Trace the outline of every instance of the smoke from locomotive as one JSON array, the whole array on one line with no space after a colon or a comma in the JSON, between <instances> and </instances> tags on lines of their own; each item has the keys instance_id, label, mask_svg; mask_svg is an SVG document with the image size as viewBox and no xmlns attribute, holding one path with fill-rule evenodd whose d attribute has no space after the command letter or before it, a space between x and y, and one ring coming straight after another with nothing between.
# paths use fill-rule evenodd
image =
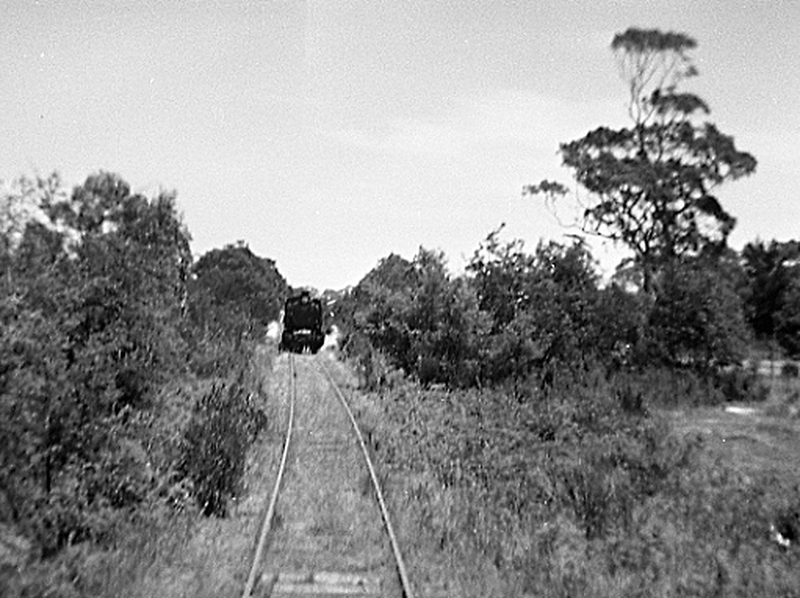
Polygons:
<instances>
[{"instance_id":1,"label":"smoke from locomotive","mask_svg":"<svg viewBox=\"0 0 800 598\"><path fill-rule=\"evenodd\" d=\"M316 354L323 345L325 338L322 328L322 305L320 299L310 297L309 291L303 291L299 296L291 297L286 300L284 308L283 325L279 350L300 353L307 349L312 353Z\"/></svg>"}]
</instances>

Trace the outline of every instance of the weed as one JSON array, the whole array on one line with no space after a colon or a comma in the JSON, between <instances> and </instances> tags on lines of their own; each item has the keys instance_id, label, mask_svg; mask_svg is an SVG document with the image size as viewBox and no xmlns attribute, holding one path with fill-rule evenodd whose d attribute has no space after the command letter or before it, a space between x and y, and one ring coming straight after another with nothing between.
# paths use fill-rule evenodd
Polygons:
<instances>
[{"instance_id":1,"label":"weed","mask_svg":"<svg viewBox=\"0 0 800 598\"><path fill-rule=\"evenodd\" d=\"M722 462L700 457L704 448L697 437L678 437L654 407L667 398L652 387L653 373L607 381L589 372L577 375L560 372L549 389L532 388L521 401L498 390L447 392L402 385L372 396L371 408L383 411L384 417L370 416L375 435L383 440L375 449L393 489L391 503L407 541L413 542L412 569L420 576L440 575L455 580L465 596L537 595L552 596L790 595L800 582L800 551L783 549L769 538L770 525L791 535L796 530L792 500L776 501L787 490L776 480L757 480L735 473ZM697 378L682 381L664 371L654 373L680 390L679 405L704 404L709 387Z\"/></svg>"},{"instance_id":2,"label":"weed","mask_svg":"<svg viewBox=\"0 0 800 598\"><path fill-rule=\"evenodd\" d=\"M183 439L181 460L179 468L192 482L194 494L203 513L207 515L225 515L228 500L239 492L239 486L244 470L247 449L258 434L266 425L266 415L255 406L243 370L232 382L214 385L196 404Z\"/></svg>"}]
</instances>

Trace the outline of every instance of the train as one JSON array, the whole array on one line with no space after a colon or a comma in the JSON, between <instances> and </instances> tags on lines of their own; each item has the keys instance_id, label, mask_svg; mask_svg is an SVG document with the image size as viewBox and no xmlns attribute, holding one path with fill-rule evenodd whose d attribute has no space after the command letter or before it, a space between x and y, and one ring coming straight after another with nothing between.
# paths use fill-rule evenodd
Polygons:
<instances>
[{"instance_id":1,"label":"train","mask_svg":"<svg viewBox=\"0 0 800 598\"><path fill-rule=\"evenodd\" d=\"M285 302L283 314L282 330L279 345L279 350L297 353L302 353L307 350L313 354L317 353L323 345L325 340L325 335L323 331L323 314L322 303L319 298L311 298L309 291L303 291L298 295L288 298Z\"/></svg>"}]
</instances>

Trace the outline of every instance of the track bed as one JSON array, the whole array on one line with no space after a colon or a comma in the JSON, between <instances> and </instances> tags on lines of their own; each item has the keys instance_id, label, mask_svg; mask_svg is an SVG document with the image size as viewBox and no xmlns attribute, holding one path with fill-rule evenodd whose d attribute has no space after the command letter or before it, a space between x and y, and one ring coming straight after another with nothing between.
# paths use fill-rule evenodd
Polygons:
<instances>
[{"instance_id":1,"label":"track bed","mask_svg":"<svg viewBox=\"0 0 800 598\"><path fill-rule=\"evenodd\" d=\"M279 379L292 379L295 390L294 424L287 455L284 474L262 555L255 567L258 572L251 596L339 596L346 595L399 597L404 595L398 576L398 570L367 465L351 421L323 368L326 357L283 355L275 363L275 376Z\"/></svg>"}]
</instances>

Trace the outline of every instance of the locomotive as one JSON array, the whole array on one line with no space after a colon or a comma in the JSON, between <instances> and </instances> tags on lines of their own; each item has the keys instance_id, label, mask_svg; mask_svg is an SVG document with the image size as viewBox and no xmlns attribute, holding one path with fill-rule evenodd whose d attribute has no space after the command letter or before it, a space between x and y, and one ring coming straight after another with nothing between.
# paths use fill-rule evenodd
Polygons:
<instances>
[{"instance_id":1,"label":"locomotive","mask_svg":"<svg viewBox=\"0 0 800 598\"><path fill-rule=\"evenodd\" d=\"M283 328L279 345L279 350L300 353L307 349L312 353L316 354L324 343L325 337L322 327L322 304L319 298L311 298L309 291L302 291L300 295L288 298L285 303L283 318Z\"/></svg>"}]
</instances>

